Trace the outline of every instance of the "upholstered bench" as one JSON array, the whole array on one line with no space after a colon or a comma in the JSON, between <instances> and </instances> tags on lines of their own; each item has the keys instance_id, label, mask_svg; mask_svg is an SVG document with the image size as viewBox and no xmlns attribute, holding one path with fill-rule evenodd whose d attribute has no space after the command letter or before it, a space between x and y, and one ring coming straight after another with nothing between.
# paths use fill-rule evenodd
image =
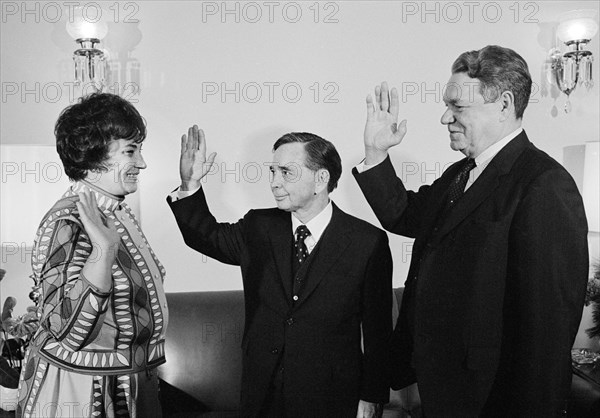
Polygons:
<instances>
[{"instance_id":1,"label":"upholstered bench","mask_svg":"<svg viewBox=\"0 0 600 418\"><path fill-rule=\"evenodd\" d=\"M244 322L244 300L242 291L167 293L169 306L170 316L167 334L166 352L167 362L158 369L161 380L161 398L165 418L174 417L234 417L239 415L240 382L241 376L241 344ZM418 416L420 402L415 386L398 391L391 391L390 403L386 407L384 417L395 417ZM393 313L394 320L398 314L398 303L401 299L403 288L394 289L395 297Z\"/></svg>"}]
</instances>

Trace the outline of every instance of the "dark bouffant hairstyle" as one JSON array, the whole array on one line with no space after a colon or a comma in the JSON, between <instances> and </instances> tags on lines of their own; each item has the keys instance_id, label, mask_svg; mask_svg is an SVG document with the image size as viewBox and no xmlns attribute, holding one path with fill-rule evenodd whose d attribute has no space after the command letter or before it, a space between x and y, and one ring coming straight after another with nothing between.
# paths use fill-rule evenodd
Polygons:
<instances>
[{"instance_id":1,"label":"dark bouffant hairstyle","mask_svg":"<svg viewBox=\"0 0 600 418\"><path fill-rule=\"evenodd\" d=\"M460 73L465 72L469 77L478 79L480 83L480 93L487 103L497 100L502 92L509 91L514 95L515 114L517 119L521 119L530 97L532 85L532 81L527 64L521 56L511 49L493 45L489 45L480 50L465 52L456 59L452 66L452 73Z\"/></svg>"},{"instance_id":2,"label":"dark bouffant hairstyle","mask_svg":"<svg viewBox=\"0 0 600 418\"><path fill-rule=\"evenodd\" d=\"M121 139L133 140L138 144L146 138L146 128L145 121L131 103L117 95L106 93L94 93L80 99L79 102L64 109L60 115L55 125L56 147L66 173L71 180L75 181L84 179L88 171L97 171L106 170L104 163L108 157L110 141Z\"/></svg>"},{"instance_id":3,"label":"dark bouffant hairstyle","mask_svg":"<svg viewBox=\"0 0 600 418\"><path fill-rule=\"evenodd\" d=\"M293 132L284 135L276 141L273 147L274 151L284 144L293 143L304 143L307 156L306 166L311 170L316 171L322 168L327 169L330 175L327 188L329 194L337 187L342 171L342 166L341 159L336 149L332 143L314 134L306 133Z\"/></svg>"}]
</instances>

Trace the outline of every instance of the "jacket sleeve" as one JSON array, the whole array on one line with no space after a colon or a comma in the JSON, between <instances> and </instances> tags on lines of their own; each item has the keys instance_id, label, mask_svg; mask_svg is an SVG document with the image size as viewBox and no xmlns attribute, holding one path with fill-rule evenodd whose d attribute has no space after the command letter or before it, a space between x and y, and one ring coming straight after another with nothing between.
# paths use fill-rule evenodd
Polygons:
<instances>
[{"instance_id":1,"label":"jacket sleeve","mask_svg":"<svg viewBox=\"0 0 600 418\"><path fill-rule=\"evenodd\" d=\"M374 250L369 260L363 286L362 313L363 349L364 353L362 367L361 400L378 403L387 403L389 399L389 386L388 371L390 367L389 362L389 346L392 329L392 259L387 236L382 230L380 233Z\"/></svg>"},{"instance_id":2,"label":"jacket sleeve","mask_svg":"<svg viewBox=\"0 0 600 418\"><path fill-rule=\"evenodd\" d=\"M422 216L425 210L431 187L427 185L419 188L419 192L407 191L403 183L397 176L389 157L383 162L360 174L354 167L353 174L368 203L374 212L384 229L393 233L413 238L418 234L421 228Z\"/></svg>"},{"instance_id":3,"label":"jacket sleeve","mask_svg":"<svg viewBox=\"0 0 600 418\"><path fill-rule=\"evenodd\" d=\"M244 230L245 219L252 211L247 214L245 218L236 223L218 223L209 210L203 189L201 188L189 197L173 201L168 196L167 201L174 215L185 242L190 247L201 253L227 264L240 265L241 257L245 247Z\"/></svg>"},{"instance_id":4,"label":"jacket sleeve","mask_svg":"<svg viewBox=\"0 0 600 418\"><path fill-rule=\"evenodd\" d=\"M570 351L580 323L588 276L587 224L581 198L574 182L564 169L560 168L547 171L533 181L517 209L510 231L510 252L505 301L505 326L504 337L514 349L502 360L512 363L509 367L503 367L513 376L501 376L512 390L513 408L511 415L554 416L564 408L565 399L568 395L571 381L571 366Z\"/></svg>"},{"instance_id":5,"label":"jacket sleeve","mask_svg":"<svg viewBox=\"0 0 600 418\"><path fill-rule=\"evenodd\" d=\"M43 308L41 324L57 341L61 341L75 351L79 350L95 339L100 331L106 314L110 293L101 291L84 277L81 271L86 262L96 256L92 251L92 246L88 236L75 218L61 218L40 230L32 259L34 273L41 284L43 300L42 304Z\"/></svg>"}]
</instances>

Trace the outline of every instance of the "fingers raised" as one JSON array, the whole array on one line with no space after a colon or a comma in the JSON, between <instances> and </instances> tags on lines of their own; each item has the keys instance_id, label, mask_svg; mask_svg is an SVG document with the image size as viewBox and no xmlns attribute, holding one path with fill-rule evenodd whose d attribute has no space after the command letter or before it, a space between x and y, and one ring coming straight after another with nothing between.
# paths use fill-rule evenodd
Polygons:
<instances>
[{"instance_id":1,"label":"fingers raised","mask_svg":"<svg viewBox=\"0 0 600 418\"><path fill-rule=\"evenodd\" d=\"M393 116L397 118L399 111L399 97L398 92L396 88L392 88L391 93L391 101L389 111L389 113Z\"/></svg>"},{"instance_id":2,"label":"fingers raised","mask_svg":"<svg viewBox=\"0 0 600 418\"><path fill-rule=\"evenodd\" d=\"M201 156L205 156L206 154L206 142L204 133L202 129L197 129L199 128L195 125L194 127L196 131L198 139L199 145L198 143L198 148Z\"/></svg>"},{"instance_id":3,"label":"fingers raised","mask_svg":"<svg viewBox=\"0 0 600 418\"><path fill-rule=\"evenodd\" d=\"M395 134L400 140L403 138L407 131L407 120L405 119L406 120L402 120L398 126L396 131Z\"/></svg>"},{"instance_id":4,"label":"fingers raised","mask_svg":"<svg viewBox=\"0 0 600 418\"><path fill-rule=\"evenodd\" d=\"M209 156L206 162L209 166L209 168L213 164L217 154L216 152L212 152Z\"/></svg>"},{"instance_id":5,"label":"fingers raised","mask_svg":"<svg viewBox=\"0 0 600 418\"><path fill-rule=\"evenodd\" d=\"M381 105L380 109L385 112L387 112L389 108L389 91L387 82L383 81L381 85Z\"/></svg>"},{"instance_id":6,"label":"fingers raised","mask_svg":"<svg viewBox=\"0 0 600 418\"><path fill-rule=\"evenodd\" d=\"M88 191L79 192L79 200L76 205L80 213L81 218L84 225L89 222L93 222L100 219L100 214L99 210L97 206L96 200L94 195Z\"/></svg>"},{"instance_id":7,"label":"fingers raised","mask_svg":"<svg viewBox=\"0 0 600 418\"><path fill-rule=\"evenodd\" d=\"M367 118L369 119L374 115L375 111L375 109L373 101L373 98L369 93L366 98L367 112Z\"/></svg>"},{"instance_id":8,"label":"fingers raised","mask_svg":"<svg viewBox=\"0 0 600 418\"><path fill-rule=\"evenodd\" d=\"M193 132L193 127L191 127L188 129L187 140L187 150L190 151L194 150L195 149L193 146L194 141Z\"/></svg>"}]
</instances>

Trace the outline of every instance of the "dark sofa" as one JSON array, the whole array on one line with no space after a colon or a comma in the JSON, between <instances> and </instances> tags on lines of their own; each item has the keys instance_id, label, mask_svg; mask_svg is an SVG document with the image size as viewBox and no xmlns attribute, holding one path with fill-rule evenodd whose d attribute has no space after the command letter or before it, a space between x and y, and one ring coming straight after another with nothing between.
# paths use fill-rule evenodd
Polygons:
<instances>
[{"instance_id":1,"label":"dark sofa","mask_svg":"<svg viewBox=\"0 0 600 418\"><path fill-rule=\"evenodd\" d=\"M186 417L233 417L238 416L241 370L241 344L244 322L244 303L242 291L167 293L169 307L169 322L167 334L166 352L167 362L158 369L161 380L160 394L165 418ZM400 391L391 391L391 402L386 405L384 417L398 417L419 416L420 401L415 385ZM394 318L398 315L398 301L401 301L403 288L395 289Z\"/></svg>"},{"instance_id":2,"label":"dark sofa","mask_svg":"<svg viewBox=\"0 0 600 418\"><path fill-rule=\"evenodd\" d=\"M241 370L241 344L244 322L244 303L242 291L167 293L170 314L166 347L167 362L158 369L161 380L160 394L164 418L225 417L237 417L239 413L239 401ZM600 389L579 377L574 375L568 417L597 418L600 402ZM385 406L384 418L401 417L421 417L420 402L416 384L400 391L390 391L390 403ZM395 294L393 312L394 324L402 297L403 288L394 289Z\"/></svg>"}]
</instances>

